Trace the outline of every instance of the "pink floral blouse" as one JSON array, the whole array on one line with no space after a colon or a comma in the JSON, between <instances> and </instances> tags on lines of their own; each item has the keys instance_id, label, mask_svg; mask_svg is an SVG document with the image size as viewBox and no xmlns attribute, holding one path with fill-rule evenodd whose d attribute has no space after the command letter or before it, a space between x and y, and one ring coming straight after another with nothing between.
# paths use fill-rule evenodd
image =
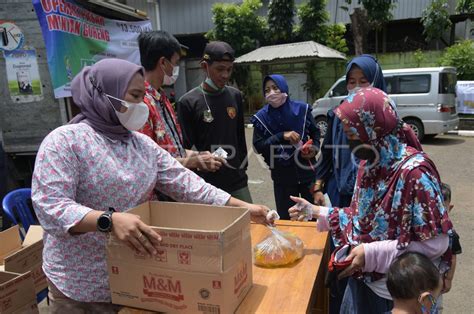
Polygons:
<instances>
[{"instance_id":1,"label":"pink floral blouse","mask_svg":"<svg viewBox=\"0 0 474 314\"><path fill-rule=\"evenodd\" d=\"M32 196L34 207L40 222L45 231L44 239L43 266L46 275L59 290L68 297L78 301L89 302L111 302L106 262L106 235L99 232L93 232L77 235L70 234L68 230L80 222L90 210L106 210L112 206L118 211L124 211L150 199L155 188L178 201L223 205L230 199L229 194L208 184L192 172L181 166L177 161L145 135L135 132L127 142L112 140L98 133L87 124L79 123L57 128L45 138L38 152L32 182Z\"/></svg>"}]
</instances>

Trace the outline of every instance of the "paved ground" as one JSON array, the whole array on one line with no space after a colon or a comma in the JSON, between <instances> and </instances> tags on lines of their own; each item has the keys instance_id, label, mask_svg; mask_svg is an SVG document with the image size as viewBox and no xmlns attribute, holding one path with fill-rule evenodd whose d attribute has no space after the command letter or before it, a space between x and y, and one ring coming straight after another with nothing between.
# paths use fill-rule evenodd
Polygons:
<instances>
[{"instance_id":1,"label":"paved ground","mask_svg":"<svg viewBox=\"0 0 474 314\"><path fill-rule=\"evenodd\" d=\"M452 290L444 298L446 313L474 313L474 299L472 295L474 288L474 268L473 264L474 258L474 209L472 205L474 197L474 137L448 136L439 136L423 143L424 149L436 163L443 181L451 185L453 192L453 200L454 208L451 217L460 236L463 249L463 253L458 259L458 264ZM254 202L264 204L271 207L275 206L273 193L272 182L267 169L261 166L260 159L253 154L249 160L249 173L250 188ZM252 129L246 129L247 143L251 144Z\"/></svg>"},{"instance_id":2,"label":"paved ground","mask_svg":"<svg viewBox=\"0 0 474 314\"><path fill-rule=\"evenodd\" d=\"M443 180L451 185L453 190L453 203L455 207L451 216L457 230L460 235L464 253L458 259L458 265L452 291L445 296L445 313L449 314L474 313L474 299L472 295L474 288L474 269L473 265L474 257L473 245L474 241L474 209L471 204L474 197L474 138L455 136L440 136L422 144L425 150L435 162ZM250 154L248 174L251 192L255 203L265 204L271 208L275 208L272 184L269 172L261 158L249 150ZM246 129L247 144L251 145L252 129ZM48 313L46 305L41 303L41 313Z\"/></svg>"}]
</instances>

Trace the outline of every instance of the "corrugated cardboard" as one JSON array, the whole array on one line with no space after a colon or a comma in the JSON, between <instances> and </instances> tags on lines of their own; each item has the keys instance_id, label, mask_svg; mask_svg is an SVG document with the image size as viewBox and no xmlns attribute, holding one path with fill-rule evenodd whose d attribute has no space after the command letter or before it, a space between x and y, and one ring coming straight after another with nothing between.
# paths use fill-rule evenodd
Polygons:
<instances>
[{"instance_id":1,"label":"corrugated cardboard","mask_svg":"<svg viewBox=\"0 0 474 314\"><path fill-rule=\"evenodd\" d=\"M252 284L252 264L250 230L250 215L247 209L230 207L218 207L205 205L159 202L148 202L128 211L140 216L143 221L152 226L162 237L161 248L158 255L154 257L138 255L112 236L108 246L108 259L109 277L113 303L157 311L170 312L176 311L226 313L233 312L244 298Z\"/></svg>"},{"instance_id":2,"label":"corrugated cardboard","mask_svg":"<svg viewBox=\"0 0 474 314\"><path fill-rule=\"evenodd\" d=\"M24 273L31 271L36 293L40 292L47 287L46 278L42 270L43 231L41 227L36 225L31 225L27 233L25 239L22 244L19 232L19 226L14 226L0 233L0 243L3 243L0 247L0 263L5 271L16 273Z\"/></svg>"},{"instance_id":3,"label":"corrugated cardboard","mask_svg":"<svg viewBox=\"0 0 474 314\"><path fill-rule=\"evenodd\" d=\"M13 273L0 271L0 313L6 314L23 313L39 313L36 301L36 294L34 288L32 274L29 272L22 274Z\"/></svg>"}]
</instances>

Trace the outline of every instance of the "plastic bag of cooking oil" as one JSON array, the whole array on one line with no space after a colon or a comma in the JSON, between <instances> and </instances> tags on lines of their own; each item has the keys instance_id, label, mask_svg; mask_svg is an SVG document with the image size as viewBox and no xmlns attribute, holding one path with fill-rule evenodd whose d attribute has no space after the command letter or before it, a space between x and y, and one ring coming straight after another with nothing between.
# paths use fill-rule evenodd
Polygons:
<instances>
[{"instance_id":1,"label":"plastic bag of cooking oil","mask_svg":"<svg viewBox=\"0 0 474 314\"><path fill-rule=\"evenodd\" d=\"M254 247L254 264L258 266L267 267L278 267L291 264L303 257L304 242L299 237L292 233L282 231L270 226L271 234L264 239Z\"/></svg>"}]
</instances>

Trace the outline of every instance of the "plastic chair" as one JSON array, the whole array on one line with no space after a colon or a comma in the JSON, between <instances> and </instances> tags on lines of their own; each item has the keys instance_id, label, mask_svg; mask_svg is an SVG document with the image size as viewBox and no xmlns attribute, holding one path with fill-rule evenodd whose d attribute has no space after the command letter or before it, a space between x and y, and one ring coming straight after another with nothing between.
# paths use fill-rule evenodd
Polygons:
<instances>
[{"instance_id":1,"label":"plastic chair","mask_svg":"<svg viewBox=\"0 0 474 314\"><path fill-rule=\"evenodd\" d=\"M32 225L39 224L36 216L33 211L29 206L28 202L31 198L31 188L21 188L13 191L7 194L3 200L2 205L3 209L4 217L8 218L14 225L18 225L17 217L18 217L25 232L24 235L20 230L20 235L23 240L31 224ZM48 288L46 288L37 294L37 303L39 303L43 300L48 297ZM49 297L48 299L48 306L49 304Z\"/></svg>"},{"instance_id":2,"label":"plastic chair","mask_svg":"<svg viewBox=\"0 0 474 314\"><path fill-rule=\"evenodd\" d=\"M31 224L32 225L39 224L37 218L32 210L28 204L28 200L32 199L31 198L31 188L23 188L12 191L6 195L4 199L2 204L4 213L7 219L11 221L15 225L19 224L16 217L18 217L23 228L25 232L25 234L20 232L21 238L23 239Z\"/></svg>"}]
</instances>

